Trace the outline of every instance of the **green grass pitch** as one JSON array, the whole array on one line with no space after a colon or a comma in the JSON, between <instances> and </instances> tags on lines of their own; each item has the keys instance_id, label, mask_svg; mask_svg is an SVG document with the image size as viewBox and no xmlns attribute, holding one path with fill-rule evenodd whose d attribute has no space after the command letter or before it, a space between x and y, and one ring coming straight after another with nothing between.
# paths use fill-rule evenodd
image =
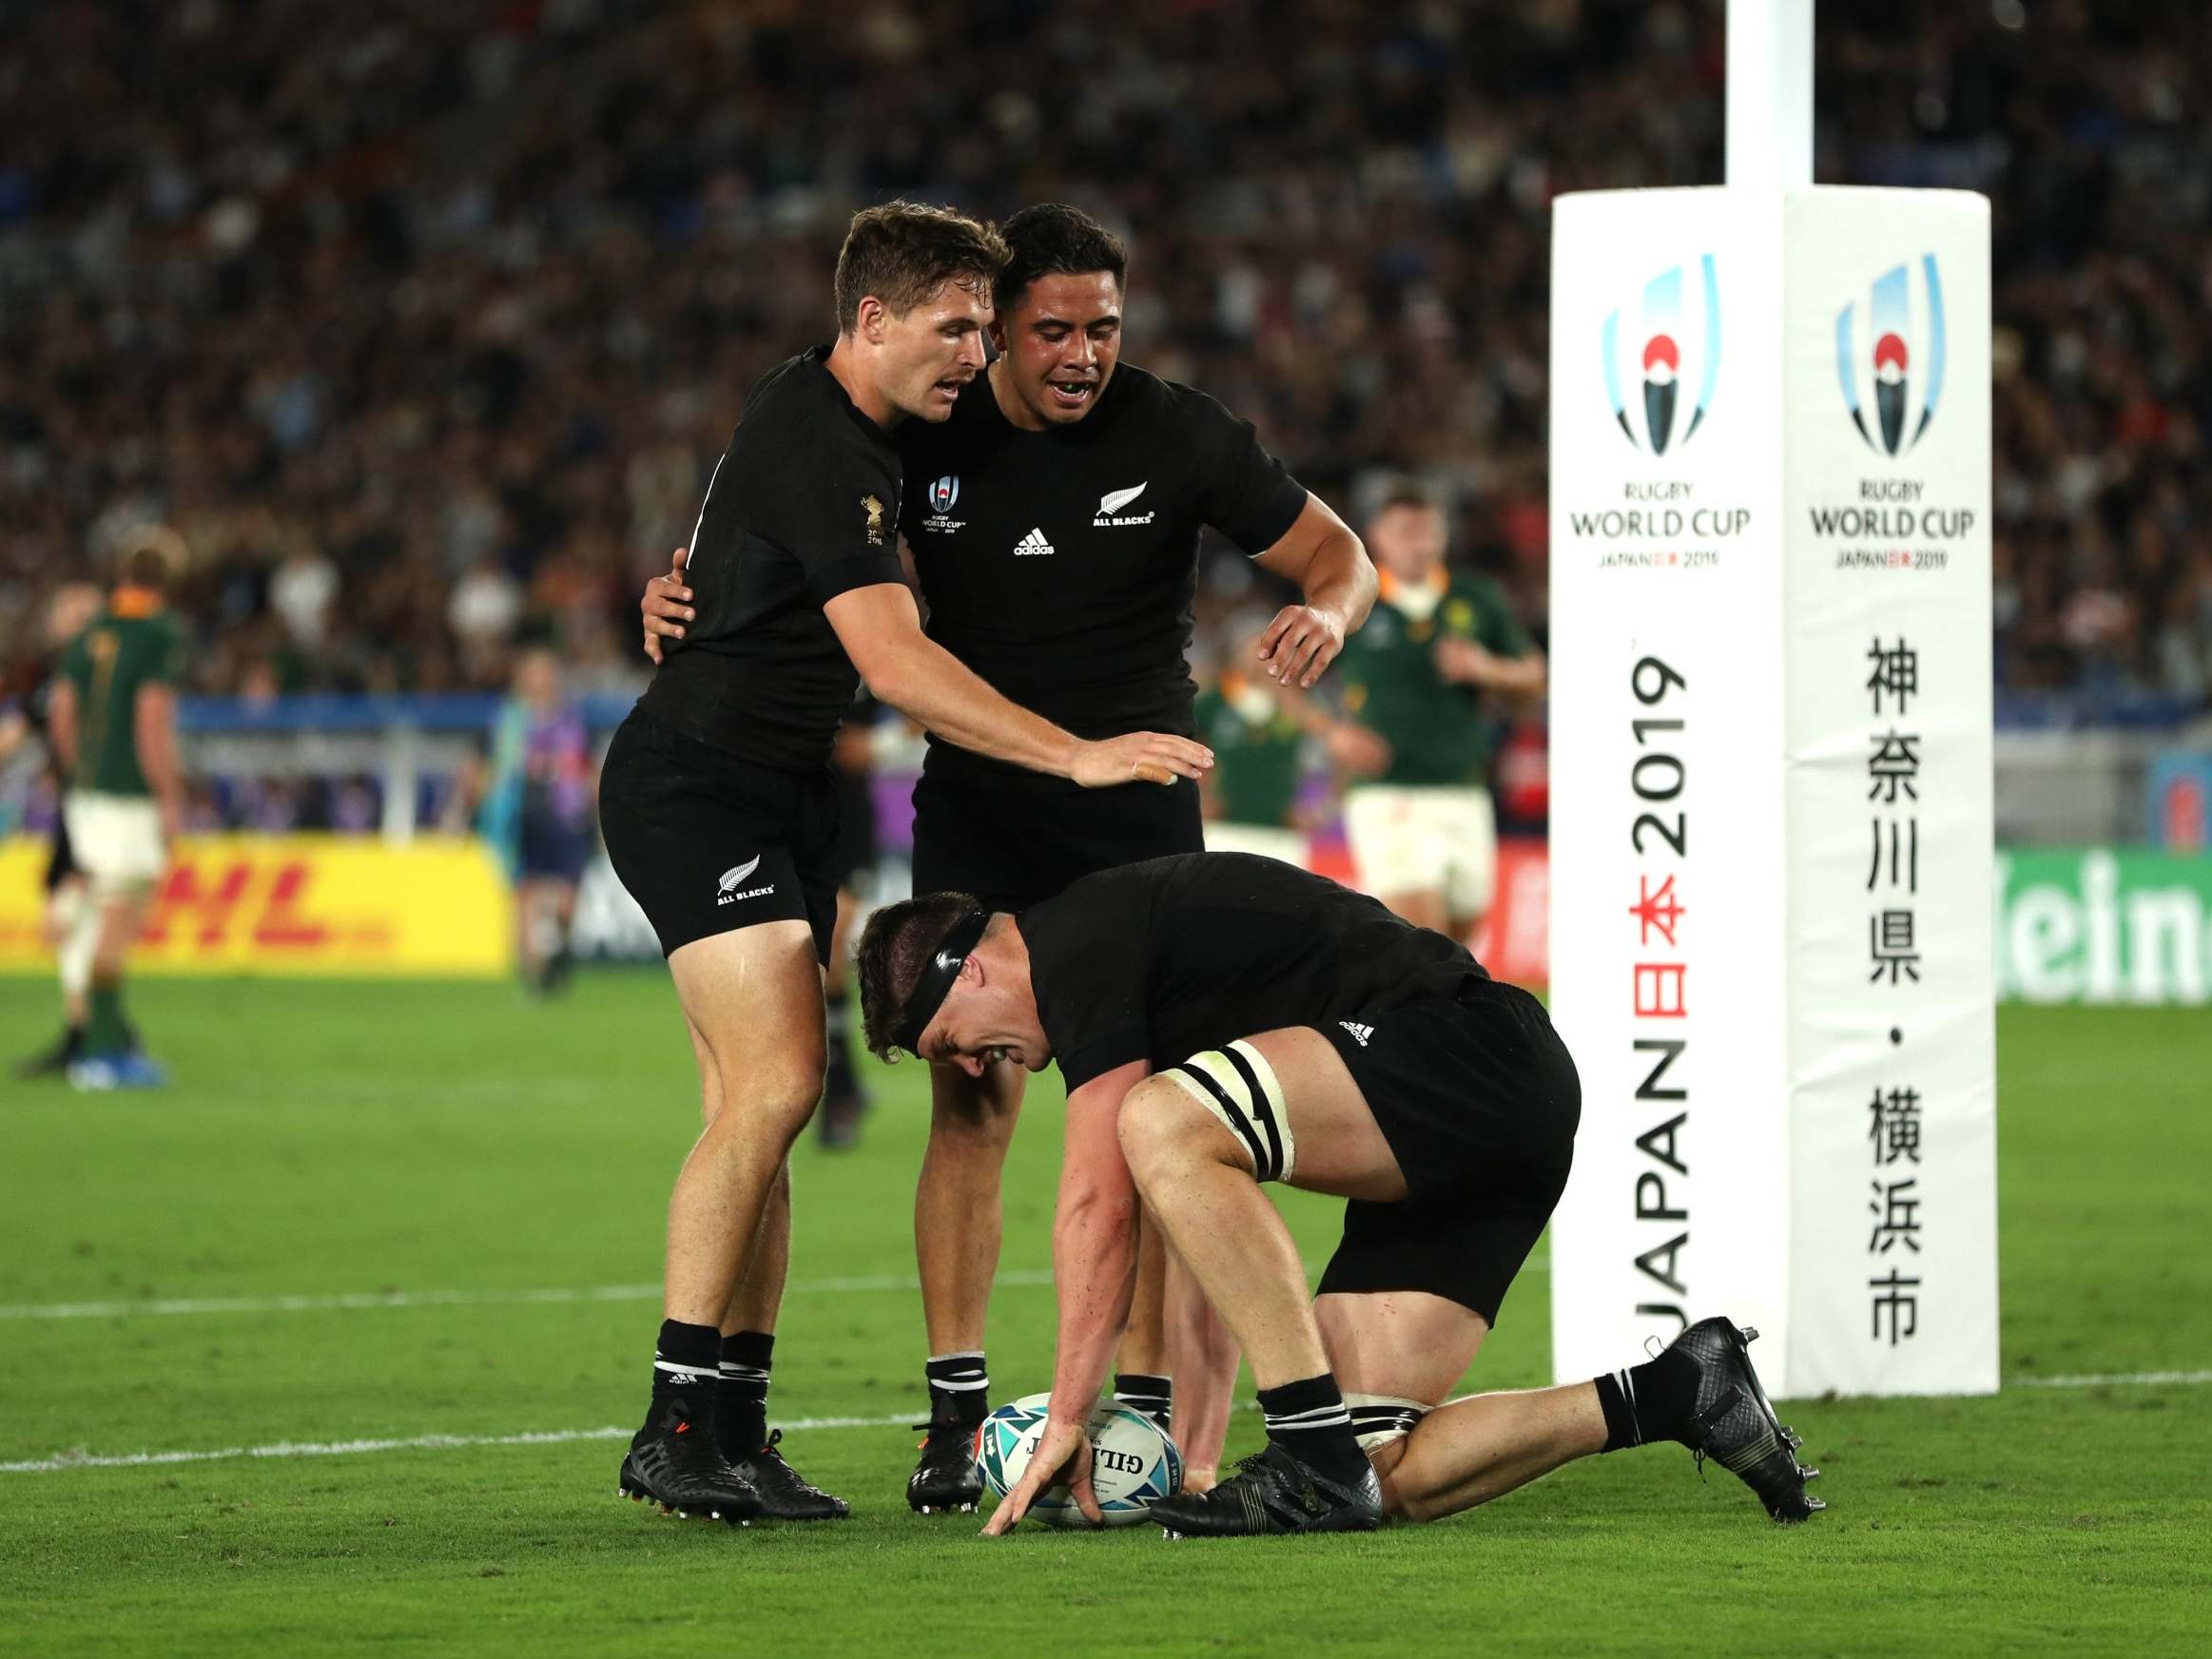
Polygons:
<instances>
[{"instance_id":1,"label":"green grass pitch","mask_svg":"<svg viewBox=\"0 0 2212 1659\"><path fill-rule=\"evenodd\" d=\"M1789 1409L1834 1508L1800 1530L1775 1529L1737 1481L1671 1447L1588 1461L1455 1521L1351 1538L1171 1545L1154 1530L980 1541L967 1520L913 1517L903 1504L922 1346L908 1215L924 1116L916 1068L878 1075L879 1106L858 1152L796 1154L797 1236L771 1408L778 1419L844 1419L791 1434L796 1464L856 1505L849 1524L740 1532L659 1518L612 1496L619 1442L603 1437L484 1445L477 1437L631 1427L655 1324L662 1206L696 1118L688 1051L666 978L645 972L588 975L565 1002L527 1005L506 988L162 981L143 987L134 1011L179 1080L166 1093L116 1098L0 1084L0 1651L12 1654L458 1653L1891 1653L2207 1651L2212 1625L2212 1271L2204 1185L2212 1169L2212 1022L2203 1013L2008 1010L2001 1021L2005 1377L2175 1374L2175 1381L2011 1387L1989 1400L1798 1402ZM991 1365L1000 1399L1045 1385L1050 1343L1049 1225L1059 1091L1040 1077L1008 1177L1006 1275L993 1302ZM1534 1384L1547 1365L1546 1284L1524 1275L1470 1386ZM42 1459L433 1437L453 1442L325 1455L25 1469ZM0 979L0 1055L25 1052L49 1033L48 987ZM1292 1201L1310 1256L1326 1254L1329 1205ZM1231 1452L1256 1445L1255 1420L1239 1416Z\"/></svg>"}]
</instances>

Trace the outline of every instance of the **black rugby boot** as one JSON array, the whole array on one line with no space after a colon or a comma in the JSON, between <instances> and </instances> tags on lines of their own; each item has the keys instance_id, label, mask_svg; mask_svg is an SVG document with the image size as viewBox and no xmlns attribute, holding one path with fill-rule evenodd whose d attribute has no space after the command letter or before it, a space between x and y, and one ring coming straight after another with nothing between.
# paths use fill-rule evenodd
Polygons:
<instances>
[{"instance_id":1,"label":"black rugby boot","mask_svg":"<svg viewBox=\"0 0 2212 1659\"><path fill-rule=\"evenodd\" d=\"M926 1432L918 1464L907 1484L906 1496L912 1510L923 1514L954 1513L973 1514L983 1494L983 1476L974 1455L976 1427L946 1419L921 1425Z\"/></svg>"},{"instance_id":2,"label":"black rugby boot","mask_svg":"<svg viewBox=\"0 0 2212 1659\"><path fill-rule=\"evenodd\" d=\"M1755 1327L1738 1328L1727 1318L1714 1317L1691 1324L1668 1347L1689 1357L1699 1368L1695 1405L1678 1437L1694 1451L1700 1469L1707 1458L1719 1463L1748 1485L1777 1523L1800 1522L1827 1505L1805 1491L1806 1482L1820 1472L1798 1465L1794 1456L1802 1440L1779 1422L1749 1360L1747 1346L1758 1334Z\"/></svg>"},{"instance_id":3,"label":"black rugby boot","mask_svg":"<svg viewBox=\"0 0 2212 1659\"><path fill-rule=\"evenodd\" d=\"M1235 1475L1204 1494L1179 1493L1153 1504L1150 1514L1170 1536L1218 1536L1366 1531L1380 1527L1384 1514L1379 1480L1370 1466L1355 1483L1341 1482L1316 1471L1272 1441L1263 1451L1241 1461Z\"/></svg>"},{"instance_id":4,"label":"black rugby boot","mask_svg":"<svg viewBox=\"0 0 2212 1659\"><path fill-rule=\"evenodd\" d=\"M638 1501L652 1501L680 1518L701 1516L743 1526L763 1513L762 1494L720 1455L707 1420L694 1416L683 1397L671 1397L655 1403L654 1414L632 1439L618 1475L618 1495Z\"/></svg>"},{"instance_id":5,"label":"black rugby boot","mask_svg":"<svg viewBox=\"0 0 2212 1659\"><path fill-rule=\"evenodd\" d=\"M817 1520L848 1517L849 1506L844 1499L826 1494L805 1480L778 1450L782 1430L771 1430L766 1444L751 1455L730 1460L730 1468L758 1492L763 1518L785 1520Z\"/></svg>"}]
</instances>

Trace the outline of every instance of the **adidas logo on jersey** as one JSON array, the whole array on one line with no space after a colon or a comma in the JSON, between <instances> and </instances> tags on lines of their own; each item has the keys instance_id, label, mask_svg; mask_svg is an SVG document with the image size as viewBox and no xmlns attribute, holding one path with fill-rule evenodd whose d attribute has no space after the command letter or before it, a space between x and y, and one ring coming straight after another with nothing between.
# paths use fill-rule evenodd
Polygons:
<instances>
[{"instance_id":1,"label":"adidas logo on jersey","mask_svg":"<svg viewBox=\"0 0 2212 1659\"><path fill-rule=\"evenodd\" d=\"M1040 529L1034 528L1018 542L1014 550L1015 556L1048 555L1056 553L1056 549L1044 536Z\"/></svg>"},{"instance_id":2,"label":"adidas logo on jersey","mask_svg":"<svg viewBox=\"0 0 2212 1659\"><path fill-rule=\"evenodd\" d=\"M1340 1026L1349 1032L1363 1049L1368 1046L1369 1040L1373 1033L1373 1026L1349 1021L1339 1021Z\"/></svg>"}]
</instances>

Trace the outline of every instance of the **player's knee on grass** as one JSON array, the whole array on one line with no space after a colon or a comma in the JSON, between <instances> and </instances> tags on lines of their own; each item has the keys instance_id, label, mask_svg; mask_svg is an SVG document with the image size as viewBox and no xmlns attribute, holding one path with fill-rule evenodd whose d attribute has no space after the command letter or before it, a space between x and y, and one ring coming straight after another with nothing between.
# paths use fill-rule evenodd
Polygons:
<instances>
[{"instance_id":1,"label":"player's knee on grass","mask_svg":"<svg viewBox=\"0 0 2212 1659\"><path fill-rule=\"evenodd\" d=\"M1429 1402L1398 1397L1345 1391L1345 1400L1352 1418L1355 1434L1382 1483L1386 1511L1394 1520L1429 1518L1409 1505L1391 1477L1407 1455L1410 1434L1433 1407Z\"/></svg>"}]
</instances>

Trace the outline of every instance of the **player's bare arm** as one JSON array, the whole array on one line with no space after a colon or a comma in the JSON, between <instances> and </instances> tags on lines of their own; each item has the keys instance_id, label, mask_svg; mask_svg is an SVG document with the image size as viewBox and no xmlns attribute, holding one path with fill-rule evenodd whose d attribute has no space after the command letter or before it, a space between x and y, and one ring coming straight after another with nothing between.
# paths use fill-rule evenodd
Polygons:
<instances>
[{"instance_id":1,"label":"player's bare arm","mask_svg":"<svg viewBox=\"0 0 2212 1659\"><path fill-rule=\"evenodd\" d=\"M1255 559L1257 566L1300 587L1302 602L1281 609L1261 636L1256 653L1271 677L1285 685L1310 687L1342 650L1346 637L1363 625L1374 602L1379 579L1360 539L1320 497L1309 494L1305 507L1283 537Z\"/></svg>"},{"instance_id":2,"label":"player's bare arm","mask_svg":"<svg viewBox=\"0 0 2212 1659\"><path fill-rule=\"evenodd\" d=\"M78 748L78 722L75 685L64 676L57 676L49 693L47 738L57 770L65 779L75 771Z\"/></svg>"},{"instance_id":3,"label":"player's bare arm","mask_svg":"<svg viewBox=\"0 0 2212 1659\"><path fill-rule=\"evenodd\" d=\"M1070 779L1084 787L1108 787L1135 781L1167 784L1178 777L1197 779L1213 762L1212 751L1189 739L1142 731L1098 741L1081 740L1008 701L922 633L916 600L904 585L878 583L841 593L823 608L854 666L875 695L954 744L1038 772Z\"/></svg>"},{"instance_id":4,"label":"player's bare arm","mask_svg":"<svg viewBox=\"0 0 2212 1659\"><path fill-rule=\"evenodd\" d=\"M1516 698L1531 699L1543 696L1547 679L1547 661L1541 651L1531 650L1519 656L1503 656L1474 640L1448 636L1438 641L1435 653L1439 675L1447 683L1473 685Z\"/></svg>"},{"instance_id":5,"label":"player's bare arm","mask_svg":"<svg viewBox=\"0 0 2212 1659\"><path fill-rule=\"evenodd\" d=\"M1055 1280L1058 1302L1058 1332L1049 1420L1044 1437L1022 1479L995 1511L985 1534L1001 1535L1017 1526L1038 1493L1064 1480L1087 1517L1099 1518L1088 1487L1088 1459L1084 1428L1127 1323L1136 1278L1138 1244L1136 1192L1116 1137L1122 1097L1146 1075L1147 1066L1138 1060L1116 1068L1077 1088L1069 1096L1065 1145L1054 1229Z\"/></svg>"},{"instance_id":6,"label":"player's bare arm","mask_svg":"<svg viewBox=\"0 0 2212 1659\"><path fill-rule=\"evenodd\" d=\"M160 814L164 838L172 843L181 831L183 819L183 785L176 741L176 699L173 687L161 683L141 686L134 704L134 732L140 764Z\"/></svg>"}]
</instances>

